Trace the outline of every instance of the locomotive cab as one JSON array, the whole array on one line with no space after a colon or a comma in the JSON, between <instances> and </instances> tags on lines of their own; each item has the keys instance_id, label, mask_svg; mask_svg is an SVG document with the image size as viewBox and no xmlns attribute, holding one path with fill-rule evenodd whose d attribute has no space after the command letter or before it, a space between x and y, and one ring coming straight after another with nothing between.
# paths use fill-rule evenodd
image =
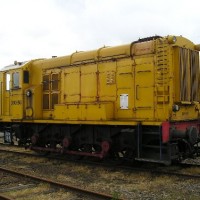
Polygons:
<instances>
[{"instance_id":1,"label":"locomotive cab","mask_svg":"<svg viewBox=\"0 0 200 200\"><path fill-rule=\"evenodd\" d=\"M25 62L15 62L15 64L6 67L1 70L1 75L0 79L1 83L1 100L0 105L1 103L0 110L0 115L7 119L8 121L15 120L23 119L24 115L23 109L24 105L24 90L28 85L29 87L29 69L26 67L27 63Z\"/></svg>"},{"instance_id":2,"label":"locomotive cab","mask_svg":"<svg viewBox=\"0 0 200 200\"><path fill-rule=\"evenodd\" d=\"M14 65L10 65L5 67L1 70L0 77L0 83L1 81L0 90L0 116L2 121L2 118L4 122L9 122L7 123L2 123L1 125L1 129L3 129L4 133L4 141L8 143L13 143L13 135L14 133L12 129L11 122L14 121L18 120L22 120L24 116L24 98L23 94L24 90L24 87L28 86L29 82L29 71L27 67L24 66L26 66L26 62L16 62L15 60Z\"/></svg>"},{"instance_id":3,"label":"locomotive cab","mask_svg":"<svg viewBox=\"0 0 200 200\"><path fill-rule=\"evenodd\" d=\"M5 118L7 122L13 121L17 121L25 119L31 119L41 117L41 104L39 103L41 100L41 84L34 86L34 79L36 78L30 76L32 69L32 64L33 60L28 62L16 62L12 65L5 67L1 70L0 76L1 86L0 110L0 114L5 121Z\"/></svg>"}]
</instances>

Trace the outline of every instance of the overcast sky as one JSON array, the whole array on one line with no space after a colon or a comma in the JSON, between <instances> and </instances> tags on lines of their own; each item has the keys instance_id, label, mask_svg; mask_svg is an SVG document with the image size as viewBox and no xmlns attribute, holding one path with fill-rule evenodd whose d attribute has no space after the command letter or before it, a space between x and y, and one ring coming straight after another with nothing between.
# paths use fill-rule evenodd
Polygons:
<instances>
[{"instance_id":1,"label":"overcast sky","mask_svg":"<svg viewBox=\"0 0 200 200\"><path fill-rule=\"evenodd\" d=\"M58 56L70 54L76 51L82 51L99 48L105 45L110 46L123 44L131 42L143 37L158 35L164 36L169 35L181 35L186 37L196 43L200 44L200 1L198 0L113 0L0 0L0 68L7 65L12 64L15 60L20 61L24 61L37 58L47 58L56 55Z\"/></svg>"}]
</instances>

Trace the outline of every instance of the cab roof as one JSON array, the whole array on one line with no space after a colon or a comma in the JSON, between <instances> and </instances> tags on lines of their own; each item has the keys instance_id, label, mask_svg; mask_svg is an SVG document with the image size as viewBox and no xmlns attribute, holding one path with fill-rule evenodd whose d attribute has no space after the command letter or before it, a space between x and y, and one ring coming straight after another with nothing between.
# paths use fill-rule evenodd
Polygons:
<instances>
[{"instance_id":1,"label":"cab roof","mask_svg":"<svg viewBox=\"0 0 200 200\"><path fill-rule=\"evenodd\" d=\"M21 68L30 61L25 61L23 62L13 62L15 63L4 67L1 69L0 70L1 72L6 71L12 70L15 69Z\"/></svg>"}]
</instances>

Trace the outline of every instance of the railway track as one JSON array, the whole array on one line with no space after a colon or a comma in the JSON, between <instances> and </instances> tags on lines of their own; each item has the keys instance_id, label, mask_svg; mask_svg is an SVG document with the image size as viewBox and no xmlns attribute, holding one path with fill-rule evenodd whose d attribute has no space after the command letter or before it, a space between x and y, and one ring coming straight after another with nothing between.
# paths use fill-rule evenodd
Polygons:
<instances>
[{"instance_id":1,"label":"railway track","mask_svg":"<svg viewBox=\"0 0 200 200\"><path fill-rule=\"evenodd\" d=\"M19 198L19 194L20 192L22 196L20 197L24 197L23 191L27 190L36 189L38 186L39 185L34 182L32 184L30 179L21 179L21 177L14 176L1 171L0 169L1 176L0 193L0 199L10 199L8 200ZM16 198L14 198L15 195L11 193L15 193L16 191L18 194L16 197ZM26 192L26 196L27 198L27 194Z\"/></svg>"},{"instance_id":2,"label":"railway track","mask_svg":"<svg viewBox=\"0 0 200 200\"><path fill-rule=\"evenodd\" d=\"M184 168L200 167L200 165L199 164L185 163L181 163L177 166L180 166L180 168L175 171L173 171L167 170L169 169L165 167L161 169L159 166L159 169L154 169L150 166L151 167L147 167L139 166L139 167L132 165L129 164L129 166L121 164L119 164L115 165L106 163L98 162L87 161L77 160L69 160L64 157L60 155L49 155L44 158L59 160L59 161L74 162L78 162L81 164L85 164L92 165L96 166L103 167L110 169L114 168L120 170L124 170L142 172L147 172L153 174L155 177L155 175L159 176L164 175L171 176L175 176L183 178L192 179L200 179L200 175L198 174L189 174L178 172L177 170L179 170L179 171ZM24 152L24 150L20 151L19 150L17 151L2 149L0 147L0 151L3 151L9 153L13 153L28 156L40 157L44 157L45 156L35 153L31 152Z\"/></svg>"},{"instance_id":3,"label":"railway track","mask_svg":"<svg viewBox=\"0 0 200 200\"><path fill-rule=\"evenodd\" d=\"M31 151L27 151L22 148L8 148L0 145L0 154L1 158L0 165L5 168L9 167L16 170L16 171L25 172L32 175L42 177L49 179L55 180L61 183L66 183L75 186L85 188L89 190L96 191L112 195L116 195L124 199L131 199L134 195L134 199L141 198L141 194L140 189L132 191L132 188L139 188L143 187L142 184L146 184L149 189L148 196L151 195L152 187L156 188L159 186L153 186L158 184L157 180L164 181L164 188L167 181L171 180L173 183L176 182L178 188L184 187L184 184L188 184L188 190L190 187L191 182L194 183L194 191L195 189L195 184L199 185L199 174L200 174L198 166L192 164L182 167L178 165L177 166L165 167L158 165L150 164L150 165L139 163L134 164L121 162L109 162L105 161L99 162L89 161L84 159L69 160L69 158L60 154L50 154L45 157ZM68 193L74 196L75 192ZM155 185L151 182L155 180ZM66 193L66 189L62 189L65 193ZM187 169L182 171L181 169ZM195 192L199 194L199 191ZM193 166L195 167L193 171Z\"/></svg>"},{"instance_id":4,"label":"railway track","mask_svg":"<svg viewBox=\"0 0 200 200\"><path fill-rule=\"evenodd\" d=\"M2 194L0 194L0 199L3 200L13 200L13 198L11 198Z\"/></svg>"},{"instance_id":5,"label":"railway track","mask_svg":"<svg viewBox=\"0 0 200 200\"><path fill-rule=\"evenodd\" d=\"M16 170L0 167L0 171L4 171L2 172L13 174L19 176L23 176L25 178L30 178L30 179L45 183L56 186L57 187L63 188L77 193L86 195L92 198L103 199L113 199L113 196L110 195L97 192L88 190L78 187L73 186L66 184L51 180L51 179L44 178L29 174L16 171ZM2 198L6 199L10 199L11 198L2 195Z\"/></svg>"},{"instance_id":6,"label":"railway track","mask_svg":"<svg viewBox=\"0 0 200 200\"><path fill-rule=\"evenodd\" d=\"M17 176L0 170L1 183L0 186L0 199L19 199L17 198L27 199L28 196L32 196L33 193L30 192L34 190L36 192L40 187L40 193L43 192L41 193L45 192L46 194L50 192L50 193L52 193L52 189L51 191L48 190L48 187L43 186L39 183L34 180L28 179L30 178L25 178L25 179L20 176ZM35 196L35 193L34 194Z\"/></svg>"}]
</instances>

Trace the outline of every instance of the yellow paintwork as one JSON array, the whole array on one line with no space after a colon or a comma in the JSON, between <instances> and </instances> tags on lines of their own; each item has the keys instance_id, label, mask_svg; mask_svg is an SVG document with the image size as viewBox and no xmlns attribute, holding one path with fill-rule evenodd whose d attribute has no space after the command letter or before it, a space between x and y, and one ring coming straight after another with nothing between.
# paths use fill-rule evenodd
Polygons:
<instances>
[{"instance_id":1,"label":"yellow paintwork","mask_svg":"<svg viewBox=\"0 0 200 200\"><path fill-rule=\"evenodd\" d=\"M168 36L163 38L158 38L150 41L138 42L115 47L103 47L96 50L85 52L76 52L68 56L35 60L18 65L14 65L3 69L0 73L1 91L0 106L0 117L1 121L20 121L38 123L96 124L117 125L135 125L139 123L146 125L159 125L164 121L175 121L199 119L199 103L199 61L195 60L195 66L184 62L188 62L190 54L197 56L198 45L194 44L186 38L180 37ZM6 91L5 78L6 72L11 74L19 72L20 81L19 88L13 89ZM29 83L23 83L23 70L29 70ZM177 105L180 109L175 112L172 110L173 105ZM26 96L27 90L32 92L31 98ZM182 79L187 80L189 84L183 85ZM13 81L11 75L10 86Z\"/></svg>"},{"instance_id":2,"label":"yellow paintwork","mask_svg":"<svg viewBox=\"0 0 200 200\"><path fill-rule=\"evenodd\" d=\"M84 104L80 104L76 105L72 104L67 104L67 107L64 103L63 105L61 104L55 106L55 115L53 118L56 120L80 120L108 120L113 119L113 103L109 103L111 102L107 103L91 104L90 103Z\"/></svg>"}]
</instances>

